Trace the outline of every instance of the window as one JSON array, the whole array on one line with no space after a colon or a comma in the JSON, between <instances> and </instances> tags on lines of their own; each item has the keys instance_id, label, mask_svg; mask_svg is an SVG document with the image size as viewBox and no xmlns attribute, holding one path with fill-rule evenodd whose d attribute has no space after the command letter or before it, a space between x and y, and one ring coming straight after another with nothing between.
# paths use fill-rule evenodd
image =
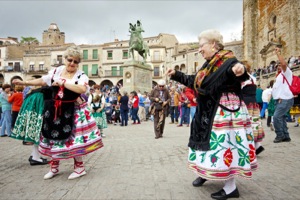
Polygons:
<instances>
[{"instance_id":1,"label":"window","mask_svg":"<svg viewBox=\"0 0 300 200\"><path fill-rule=\"evenodd\" d=\"M98 65L97 64L93 64L92 67L92 75L98 75Z\"/></svg>"},{"instance_id":2,"label":"window","mask_svg":"<svg viewBox=\"0 0 300 200\"><path fill-rule=\"evenodd\" d=\"M185 55L183 53L183 58L185 58Z\"/></svg>"},{"instance_id":3,"label":"window","mask_svg":"<svg viewBox=\"0 0 300 200\"><path fill-rule=\"evenodd\" d=\"M35 65L31 64L29 66L29 71L34 71L34 66Z\"/></svg>"},{"instance_id":4,"label":"window","mask_svg":"<svg viewBox=\"0 0 300 200\"><path fill-rule=\"evenodd\" d=\"M154 51L153 60L155 61L159 61L160 59L160 52L158 51Z\"/></svg>"},{"instance_id":5,"label":"window","mask_svg":"<svg viewBox=\"0 0 300 200\"><path fill-rule=\"evenodd\" d=\"M57 61L58 63L56 64L62 64L63 60L62 62L62 55L57 55Z\"/></svg>"},{"instance_id":6,"label":"window","mask_svg":"<svg viewBox=\"0 0 300 200\"><path fill-rule=\"evenodd\" d=\"M93 49L93 59L98 59L98 49Z\"/></svg>"},{"instance_id":7,"label":"window","mask_svg":"<svg viewBox=\"0 0 300 200\"><path fill-rule=\"evenodd\" d=\"M123 68L125 67L121 67L120 65L120 76L123 76Z\"/></svg>"},{"instance_id":8,"label":"window","mask_svg":"<svg viewBox=\"0 0 300 200\"><path fill-rule=\"evenodd\" d=\"M128 57L128 50L123 50L123 59L127 59Z\"/></svg>"},{"instance_id":9,"label":"window","mask_svg":"<svg viewBox=\"0 0 300 200\"><path fill-rule=\"evenodd\" d=\"M1 48L0 50L0 59L1 57Z\"/></svg>"},{"instance_id":10,"label":"window","mask_svg":"<svg viewBox=\"0 0 300 200\"><path fill-rule=\"evenodd\" d=\"M44 64L39 64L39 71L43 71L44 69Z\"/></svg>"},{"instance_id":11,"label":"window","mask_svg":"<svg viewBox=\"0 0 300 200\"><path fill-rule=\"evenodd\" d=\"M88 58L88 50L83 50L83 60L87 60Z\"/></svg>"},{"instance_id":12,"label":"window","mask_svg":"<svg viewBox=\"0 0 300 200\"><path fill-rule=\"evenodd\" d=\"M84 65L83 64L82 69L87 76L88 76L88 65Z\"/></svg>"},{"instance_id":13,"label":"window","mask_svg":"<svg viewBox=\"0 0 300 200\"><path fill-rule=\"evenodd\" d=\"M2 66L1 63L0 61L0 66Z\"/></svg>"},{"instance_id":14,"label":"window","mask_svg":"<svg viewBox=\"0 0 300 200\"><path fill-rule=\"evenodd\" d=\"M107 54L107 59L111 60L112 58L113 60L113 52L112 51L108 51Z\"/></svg>"},{"instance_id":15,"label":"window","mask_svg":"<svg viewBox=\"0 0 300 200\"><path fill-rule=\"evenodd\" d=\"M160 76L159 69L159 67L154 67L154 76Z\"/></svg>"},{"instance_id":16,"label":"window","mask_svg":"<svg viewBox=\"0 0 300 200\"><path fill-rule=\"evenodd\" d=\"M117 76L117 67L113 66L115 67L111 67L112 75L113 76Z\"/></svg>"}]
</instances>

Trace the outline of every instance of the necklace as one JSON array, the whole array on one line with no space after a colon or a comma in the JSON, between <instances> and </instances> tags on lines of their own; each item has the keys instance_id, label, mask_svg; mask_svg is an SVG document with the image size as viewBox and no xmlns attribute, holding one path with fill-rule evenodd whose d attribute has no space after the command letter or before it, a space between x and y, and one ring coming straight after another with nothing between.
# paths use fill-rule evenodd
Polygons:
<instances>
[{"instance_id":1,"label":"necklace","mask_svg":"<svg viewBox=\"0 0 300 200\"><path fill-rule=\"evenodd\" d=\"M67 78L72 78L73 76L76 72L77 71L73 72L70 72L66 70L65 69L66 75L69 77Z\"/></svg>"}]
</instances>

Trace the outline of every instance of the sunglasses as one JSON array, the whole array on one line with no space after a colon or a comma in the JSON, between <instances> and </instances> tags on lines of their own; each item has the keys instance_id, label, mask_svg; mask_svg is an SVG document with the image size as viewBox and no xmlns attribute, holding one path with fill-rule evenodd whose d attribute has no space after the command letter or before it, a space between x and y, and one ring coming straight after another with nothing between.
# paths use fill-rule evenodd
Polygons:
<instances>
[{"instance_id":1,"label":"sunglasses","mask_svg":"<svg viewBox=\"0 0 300 200\"><path fill-rule=\"evenodd\" d=\"M163 85L159 85L159 87L162 87L160 88L165 87Z\"/></svg>"},{"instance_id":2,"label":"sunglasses","mask_svg":"<svg viewBox=\"0 0 300 200\"><path fill-rule=\"evenodd\" d=\"M79 61L71 59L67 59L68 62L71 63L73 62L75 64L79 64Z\"/></svg>"}]
</instances>

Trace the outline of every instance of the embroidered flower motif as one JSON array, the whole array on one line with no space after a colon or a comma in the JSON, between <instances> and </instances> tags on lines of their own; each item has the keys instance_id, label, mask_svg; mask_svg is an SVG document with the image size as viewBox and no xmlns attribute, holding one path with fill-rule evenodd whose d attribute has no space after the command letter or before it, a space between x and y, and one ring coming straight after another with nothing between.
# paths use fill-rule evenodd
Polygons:
<instances>
[{"instance_id":1,"label":"embroidered flower motif","mask_svg":"<svg viewBox=\"0 0 300 200\"><path fill-rule=\"evenodd\" d=\"M84 113L86 117L87 120L90 120L91 116L90 117L90 112L87 110L85 110Z\"/></svg>"},{"instance_id":2,"label":"embroidered flower motif","mask_svg":"<svg viewBox=\"0 0 300 200\"><path fill-rule=\"evenodd\" d=\"M63 131L66 133L71 131L71 126L69 125L67 125L63 127Z\"/></svg>"},{"instance_id":3,"label":"embroidered flower motif","mask_svg":"<svg viewBox=\"0 0 300 200\"><path fill-rule=\"evenodd\" d=\"M44 114L45 118L49 118L50 114L49 110L47 110Z\"/></svg>"},{"instance_id":4,"label":"embroidered flower motif","mask_svg":"<svg viewBox=\"0 0 300 200\"><path fill-rule=\"evenodd\" d=\"M43 129L47 131L48 129L48 124L45 123L43 126Z\"/></svg>"},{"instance_id":5,"label":"embroidered flower motif","mask_svg":"<svg viewBox=\"0 0 300 200\"><path fill-rule=\"evenodd\" d=\"M52 122L55 122L53 123L57 125L60 124L61 120L62 119L58 118Z\"/></svg>"},{"instance_id":6,"label":"embroidered flower motif","mask_svg":"<svg viewBox=\"0 0 300 200\"><path fill-rule=\"evenodd\" d=\"M59 133L58 131L54 130L51 132L51 136L54 138L58 137Z\"/></svg>"},{"instance_id":7,"label":"embroidered flower motif","mask_svg":"<svg viewBox=\"0 0 300 200\"><path fill-rule=\"evenodd\" d=\"M65 112L64 116L66 117L64 118L68 118L67 119L71 117L71 114L67 112Z\"/></svg>"},{"instance_id":8,"label":"embroidered flower motif","mask_svg":"<svg viewBox=\"0 0 300 200\"><path fill-rule=\"evenodd\" d=\"M214 166L217 161L218 161L218 157L214 154L212 155L211 156L211 162Z\"/></svg>"},{"instance_id":9,"label":"embroidered flower motif","mask_svg":"<svg viewBox=\"0 0 300 200\"><path fill-rule=\"evenodd\" d=\"M225 165L227 165L229 168L231 164L233 159L233 155L231 150L229 147L225 152L223 156L223 158Z\"/></svg>"},{"instance_id":10,"label":"embroidered flower motif","mask_svg":"<svg viewBox=\"0 0 300 200\"><path fill-rule=\"evenodd\" d=\"M221 108L220 113L220 115L223 116L225 115L223 110Z\"/></svg>"},{"instance_id":11,"label":"embroidered flower motif","mask_svg":"<svg viewBox=\"0 0 300 200\"><path fill-rule=\"evenodd\" d=\"M256 157L255 148L252 144L249 144L249 149L250 147L249 154L250 162L253 162L254 161Z\"/></svg>"},{"instance_id":12,"label":"embroidered flower motif","mask_svg":"<svg viewBox=\"0 0 300 200\"><path fill-rule=\"evenodd\" d=\"M71 145L73 145L74 140L70 140L65 143L65 144L68 149Z\"/></svg>"}]
</instances>

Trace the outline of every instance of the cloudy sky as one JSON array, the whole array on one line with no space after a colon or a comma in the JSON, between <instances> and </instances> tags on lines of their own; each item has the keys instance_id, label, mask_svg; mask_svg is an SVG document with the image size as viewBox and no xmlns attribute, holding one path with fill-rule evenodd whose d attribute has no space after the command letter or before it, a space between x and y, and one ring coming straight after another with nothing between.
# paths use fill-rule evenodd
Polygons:
<instances>
[{"instance_id":1,"label":"cloudy sky","mask_svg":"<svg viewBox=\"0 0 300 200\"><path fill-rule=\"evenodd\" d=\"M41 43L43 30L47 30L51 23L57 24L61 32L65 32L66 38L66 42L72 42L76 44L100 44L110 42L116 38L120 40L129 40L129 34L128 29L130 23L136 23L136 20L141 20L144 30L143 37L149 37L156 36L161 33L175 34L180 43L191 42L197 42L197 37L201 31L212 28L217 29L223 34L225 42L240 38L243 24L242 13L242 0L195 0L191 1L187 0L179 0L175 1L167 0L153 0L149 1L145 0L137 0L133 1L121 0L95 0L91 1L85 0L54 0L50 1L38 0L31 1L27 0L20 1L12 0L6 1L0 0L0 38L5 38L9 36L18 38L25 37L36 37Z\"/></svg>"}]
</instances>

